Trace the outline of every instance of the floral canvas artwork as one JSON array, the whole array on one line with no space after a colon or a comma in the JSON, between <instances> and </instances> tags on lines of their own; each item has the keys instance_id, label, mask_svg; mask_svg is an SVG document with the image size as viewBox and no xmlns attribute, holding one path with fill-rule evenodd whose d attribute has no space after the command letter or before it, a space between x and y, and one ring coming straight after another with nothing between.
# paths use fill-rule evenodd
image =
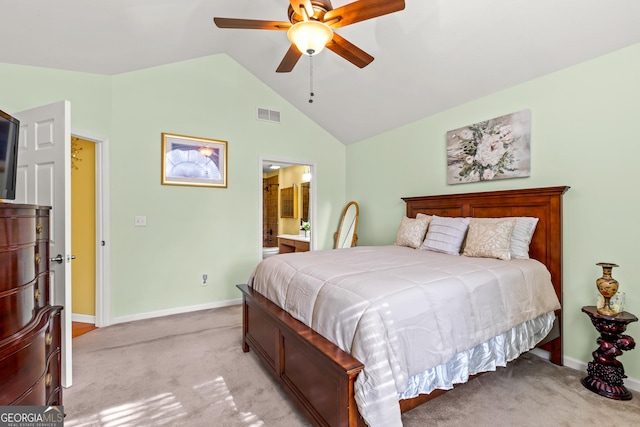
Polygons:
<instances>
[{"instance_id":1,"label":"floral canvas artwork","mask_svg":"<svg viewBox=\"0 0 640 427\"><path fill-rule=\"evenodd\" d=\"M530 177L530 109L518 112L470 125L447 132L447 184L453 184L523 177Z\"/></svg>"}]
</instances>

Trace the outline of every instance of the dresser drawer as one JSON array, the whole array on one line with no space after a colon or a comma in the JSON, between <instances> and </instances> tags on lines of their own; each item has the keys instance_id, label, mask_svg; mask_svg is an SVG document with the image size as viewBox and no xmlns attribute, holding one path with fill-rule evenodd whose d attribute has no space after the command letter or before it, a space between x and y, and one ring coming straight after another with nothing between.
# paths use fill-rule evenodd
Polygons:
<instances>
[{"instance_id":1,"label":"dresser drawer","mask_svg":"<svg viewBox=\"0 0 640 427\"><path fill-rule=\"evenodd\" d=\"M32 282L36 276L36 247L33 245L8 250L0 248L0 293L10 289L14 289ZM47 259L43 259L39 254L40 259L39 266L44 262L46 269Z\"/></svg>"},{"instance_id":2,"label":"dresser drawer","mask_svg":"<svg viewBox=\"0 0 640 427\"><path fill-rule=\"evenodd\" d=\"M31 342L27 346L23 342L7 355L4 359L0 359L0 373L3 379L3 387L0 391L0 405L62 405L61 369L60 326L61 318L60 313L61 307L53 307L51 312L42 317L39 329L31 336L26 338L25 342Z\"/></svg>"},{"instance_id":3,"label":"dresser drawer","mask_svg":"<svg viewBox=\"0 0 640 427\"><path fill-rule=\"evenodd\" d=\"M40 274L44 272L49 270L49 241L40 241L35 247L34 261L36 274Z\"/></svg>"},{"instance_id":4,"label":"dresser drawer","mask_svg":"<svg viewBox=\"0 0 640 427\"><path fill-rule=\"evenodd\" d=\"M22 331L24 334L19 340L13 339L6 340L0 350L0 376L3 380L3 385L0 389L0 405L8 405L15 401L20 400L27 391L40 387L40 381L44 387L44 381L47 365L45 336L46 330L49 326L49 312L43 312L37 317L36 321ZM44 403L46 396L46 389L42 394L43 398L40 404Z\"/></svg>"},{"instance_id":5,"label":"dresser drawer","mask_svg":"<svg viewBox=\"0 0 640 427\"><path fill-rule=\"evenodd\" d=\"M31 284L0 293L0 341L14 334L28 325L35 315L37 302L34 295L34 290L37 280L34 280Z\"/></svg>"},{"instance_id":6,"label":"dresser drawer","mask_svg":"<svg viewBox=\"0 0 640 427\"><path fill-rule=\"evenodd\" d=\"M33 291L33 298L34 296L36 310L38 310L47 307L50 303L50 288L49 284L50 276L49 272L44 272L39 275L36 280Z\"/></svg>"},{"instance_id":7,"label":"dresser drawer","mask_svg":"<svg viewBox=\"0 0 640 427\"><path fill-rule=\"evenodd\" d=\"M46 392L47 396L46 405L62 405L61 368L61 314L60 307L55 307L49 319L49 324L45 331L45 336L46 356L48 361L45 379Z\"/></svg>"},{"instance_id":8,"label":"dresser drawer","mask_svg":"<svg viewBox=\"0 0 640 427\"><path fill-rule=\"evenodd\" d=\"M61 313L58 309L51 314L49 318L48 324L45 330L45 335L46 357L49 358L55 351L60 349L61 345Z\"/></svg>"},{"instance_id":9,"label":"dresser drawer","mask_svg":"<svg viewBox=\"0 0 640 427\"><path fill-rule=\"evenodd\" d=\"M46 396L47 396L46 403L48 405L62 405L61 380L61 351L59 347L49 356L48 361L47 368L44 379Z\"/></svg>"},{"instance_id":10,"label":"dresser drawer","mask_svg":"<svg viewBox=\"0 0 640 427\"><path fill-rule=\"evenodd\" d=\"M49 216L37 216L35 226L35 236L37 241L49 240Z\"/></svg>"},{"instance_id":11,"label":"dresser drawer","mask_svg":"<svg viewBox=\"0 0 640 427\"><path fill-rule=\"evenodd\" d=\"M11 405L28 406L41 406L46 400L47 393L47 389L45 383L45 377L43 376L24 393L13 401L12 400Z\"/></svg>"},{"instance_id":12,"label":"dresser drawer","mask_svg":"<svg viewBox=\"0 0 640 427\"><path fill-rule=\"evenodd\" d=\"M0 233L0 247L18 246L35 242L36 238L36 216L25 214L25 213L16 212L10 216L0 217L3 233Z\"/></svg>"}]
</instances>

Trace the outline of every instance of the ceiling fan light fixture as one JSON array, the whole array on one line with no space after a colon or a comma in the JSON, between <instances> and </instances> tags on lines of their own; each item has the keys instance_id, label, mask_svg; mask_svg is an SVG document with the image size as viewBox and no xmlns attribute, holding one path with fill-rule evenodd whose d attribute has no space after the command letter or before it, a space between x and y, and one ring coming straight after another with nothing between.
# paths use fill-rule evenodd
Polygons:
<instances>
[{"instance_id":1,"label":"ceiling fan light fixture","mask_svg":"<svg viewBox=\"0 0 640 427\"><path fill-rule=\"evenodd\" d=\"M290 41L296 45L300 52L306 53L310 56L316 55L321 52L326 45L333 37L333 33L332 29L322 22L310 20L296 23L288 30L287 35Z\"/></svg>"}]
</instances>

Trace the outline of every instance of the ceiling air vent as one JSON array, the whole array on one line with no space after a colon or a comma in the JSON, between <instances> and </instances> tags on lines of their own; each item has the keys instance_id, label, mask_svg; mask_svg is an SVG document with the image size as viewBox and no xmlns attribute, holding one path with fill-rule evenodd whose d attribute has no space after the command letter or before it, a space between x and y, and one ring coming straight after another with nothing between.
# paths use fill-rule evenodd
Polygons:
<instances>
[{"instance_id":1,"label":"ceiling air vent","mask_svg":"<svg viewBox=\"0 0 640 427\"><path fill-rule=\"evenodd\" d=\"M282 114L278 111L272 110L270 110L263 108L258 107L257 110L257 120L273 122L274 123L280 123L281 121L280 114Z\"/></svg>"}]
</instances>

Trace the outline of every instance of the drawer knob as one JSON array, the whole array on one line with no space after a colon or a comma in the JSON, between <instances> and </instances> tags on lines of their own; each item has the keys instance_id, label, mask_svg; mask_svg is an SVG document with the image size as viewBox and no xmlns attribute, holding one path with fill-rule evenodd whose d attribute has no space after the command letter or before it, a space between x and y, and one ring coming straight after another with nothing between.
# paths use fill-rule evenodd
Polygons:
<instances>
[{"instance_id":1,"label":"drawer knob","mask_svg":"<svg viewBox=\"0 0 640 427\"><path fill-rule=\"evenodd\" d=\"M45 335L45 343L48 347L49 346L51 345L53 341L53 337L51 333L47 332Z\"/></svg>"},{"instance_id":2,"label":"drawer knob","mask_svg":"<svg viewBox=\"0 0 640 427\"><path fill-rule=\"evenodd\" d=\"M36 265L39 265L41 261L41 256L40 254L36 254L35 257L35 261Z\"/></svg>"},{"instance_id":3,"label":"drawer knob","mask_svg":"<svg viewBox=\"0 0 640 427\"><path fill-rule=\"evenodd\" d=\"M36 301L40 301L41 295L41 293L39 289L35 289L34 294L35 299Z\"/></svg>"},{"instance_id":4,"label":"drawer knob","mask_svg":"<svg viewBox=\"0 0 640 427\"><path fill-rule=\"evenodd\" d=\"M45 378L45 383L46 387L50 387L52 383L53 378L52 374L48 373Z\"/></svg>"},{"instance_id":5,"label":"drawer knob","mask_svg":"<svg viewBox=\"0 0 640 427\"><path fill-rule=\"evenodd\" d=\"M43 230L43 228L42 224L38 223L36 225L36 232L37 234L41 234Z\"/></svg>"}]
</instances>

